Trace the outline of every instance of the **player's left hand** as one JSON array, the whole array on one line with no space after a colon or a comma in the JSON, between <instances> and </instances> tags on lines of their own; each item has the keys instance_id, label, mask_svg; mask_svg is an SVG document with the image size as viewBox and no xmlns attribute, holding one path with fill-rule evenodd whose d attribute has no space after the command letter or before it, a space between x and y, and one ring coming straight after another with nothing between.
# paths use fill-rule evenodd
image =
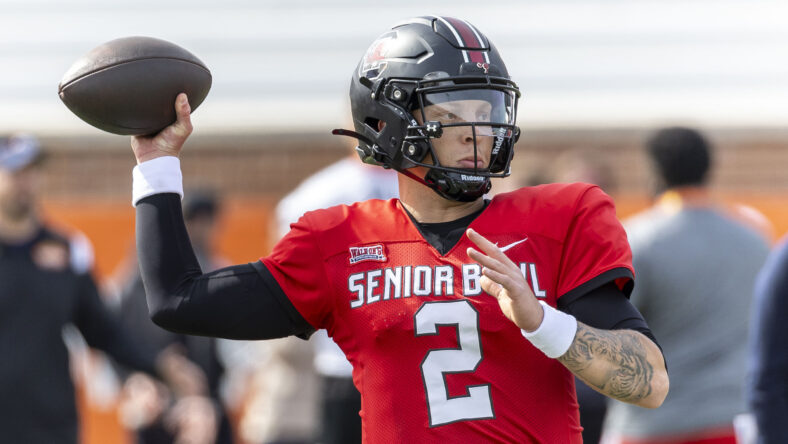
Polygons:
<instances>
[{"instance_id":1,"label":"player's left hand","mask_svg":"<svg viewBox=\"0 0 788 444\"><path fill-rule=\"evenodd\" d=\"M518 266L513 262L493 243L472 229L467 229L466 233L470 240L479 247L480 251L473 248L468 248L467 253L470 258L479 263L482 267L481 287L487 293L496 297L503 314L520 328L529 332L536 330L542 322L543 310Z\"/></svg>"}]
</instances>

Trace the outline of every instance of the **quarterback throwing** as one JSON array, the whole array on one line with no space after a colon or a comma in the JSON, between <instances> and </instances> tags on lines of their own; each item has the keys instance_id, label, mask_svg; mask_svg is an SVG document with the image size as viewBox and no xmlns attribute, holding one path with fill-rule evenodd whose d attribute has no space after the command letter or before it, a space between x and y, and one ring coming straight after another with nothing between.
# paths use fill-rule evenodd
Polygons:
<instances>
[{"instance_id":1,"label":"quarterback throwing","mask_svg":"<svg viewBox=\"0 0 788 444\"><path fill-rule=\"evenodd\" d=\"M353 365L353 381L362 394L362 425L364 442L456 442L579 443L582 439L574 388L574 374L611 398L646 407L659 407L668 392L668 377L661 351L643 318L627 299L634 280L630 249L610 198L598 188L587 184L557 184L525 188L486 199L492 178L508 176L515 143L520 135L515 116L520 92L491 41L466 20L424 15L397 24L374 41L352 73L350 95L354 129L334 132L358 139L357 151L365 162L399 171L399 199L365 201L306 213L266 258L203 274L190 247L180 211L181 178L178 156L192 129L187 98L182 93L176 101L177 122L152 138L134 137L131 144L138 162L134 175L138 254L152 319L162 327L183 333L258 340L294 335L306 338L317 329L326 329Z\"/></svg>"}]
</instances>

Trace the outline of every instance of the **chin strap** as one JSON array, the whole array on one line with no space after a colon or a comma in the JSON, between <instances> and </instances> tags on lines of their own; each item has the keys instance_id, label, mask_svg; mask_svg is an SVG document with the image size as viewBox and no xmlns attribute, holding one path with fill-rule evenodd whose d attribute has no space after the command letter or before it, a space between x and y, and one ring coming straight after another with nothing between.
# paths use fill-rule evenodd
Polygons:
<instances>
[{"instance_id":1,"label":"chin strap","mask_svg":"<svg viewBox=\"0 0 788 444\"><path fill-rule=\"evenodd\" d=\"M401 174L411 179L432 189L434 189L434 186L420 177L407 170L395 170L397 171Z\"/></svg>"},{"instance_id":2,"label":"chin strap","mask_svg":"<svg viewBox=\"0 0 788 444\"><path fill-rule=\"evenodd\" d=\"M468 202L473 201L481 197L490 190L491 185L488 177L473 184L460 178L462 173L447 172L431 169L425 178L428 186L441 196L447 199L462 202Z\"/></svg>"},{"instance_id":3,"label":"chin strap","mask_svg":"<svg viewBox=\"0 0 788 444\"><path fill-rule=\"evenodd\" d=\"M468 192L450 184L450 181L441 181L442 184L433 180L430 176L434 170L430 170L427 174L427 178L432 180L428 180L420 177L407 170L396 170L401 174L429 188L445 199L462 202L466 202L473 201L484 195L490 188L489 180L475 192Z\"/></svg>"}]
</instances>

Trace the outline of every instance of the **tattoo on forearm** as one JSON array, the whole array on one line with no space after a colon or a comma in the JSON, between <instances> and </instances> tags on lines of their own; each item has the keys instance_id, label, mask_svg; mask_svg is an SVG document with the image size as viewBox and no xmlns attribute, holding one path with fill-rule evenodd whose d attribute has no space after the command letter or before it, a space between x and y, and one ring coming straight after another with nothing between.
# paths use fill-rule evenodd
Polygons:
<instances>
[{"instance_id":1,"label":"tattoo on forearm","mask_svg":"<svg viewBox=\"0 0 788 444\"><path fill-rule=\"evenodd\" d=\"M574 342L567 352L558 359L572 372L607 395L623 401L636 402L650 395L654 369L647 359L647 354L636 333L623 330L611 331L595 329L579 323ZM592 367L598 368L594 361L600 359L608 362L613 365L601 375L595 372L595 378L588 369Z\"/></svg>"}]
</instances>

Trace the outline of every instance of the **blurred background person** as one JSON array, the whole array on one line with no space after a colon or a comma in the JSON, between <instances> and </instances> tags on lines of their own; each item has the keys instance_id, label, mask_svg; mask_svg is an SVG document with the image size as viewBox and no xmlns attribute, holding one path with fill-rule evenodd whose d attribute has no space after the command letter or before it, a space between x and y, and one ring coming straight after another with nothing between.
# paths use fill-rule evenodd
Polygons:
<instances>
[{"instance_id":1,"label":"blurred background person","mask_svg":"<svg viewBox=\"0 0 788 444\"><path fill-rule=\"evenodd\" d=\"M503 179L504 185L492 191L498 193L513 190L521 187L532 186L550 183L572 183L577 182L593 184L599 186L607 195L614 196L618 190L618 181L612 163L611 156L602 148L578 145L574 145L560 151L555 155L540 163L529 162L522 173L515 173L511 176Z\"/></svg>"},{"instance_id":2,"label":"blurred background person","mask_svg":"<svg viewBox=\"0 0 788 444\"><path fill-rule=\"evenodd\" d=\"M267 341L263 344L270 350L269 360L259 373L263 383L271 387L255 400L257 408L247 411L248 422L255 421L266 429L267 440L259 438L253 442L299 443L318 442L326 444L352 444L361 442L360 395L352 381L352 367L336 344L321 330L313 335L309 342L293 337ZM344 158L311 175L279 202L275 209L274 241L288 232L290 224L296 221L307 211L376 198L385 199L396 197L398 193L396 172L363 164L355 152Z\"/></svg>"},{"instance_id":3,"label":"blurred background person","mask_svg":"<svg viewBox=\"0 0 788 444\"><path fill-rule=\"evenodd\" d=\"M552 161L548 169L548 181L555 183L569 183L578 182L594 184L598 186L608 195L615 196L618 185L611 163L602 149L578 146L565 150Z\"/></svg>"},{"instance_id":4,"label":"blurred background person","mask_svg":"<svg viewBox=\"0 0 788 444\"><path fill-rule=\"evenodd\" d=\"M788 417L788 237L785 237L770 255L757 279L750 328L750 354L747 391L747 400L756 422L757 444L771 444L788 443L788 427L785 422Z\"/></svg>"},{"instance_id":5,"label":"blurred background person","mask_svg":"<svg viewBox=\"0 0 788 444\"><path fill-rule=\"evenodd\" d=\"M242 417L239 422L239 435L244 443L255 444L311 444L319 441L318 430L318 382L312 363L311 343L294 337L292 342L284 339L273 340L271 345L260 341L249 343L246 352L258 356L258 360L248 367L249 375L243 379L246 393Z\"/></svg>"},{"instance_id":6,"label":"blurred background person","mask_svg":"<svg viewBox=\"0 0 788 444\"><path fill-rule=\"evenodd\" d=\"M126 328L135 332L138 342L153 352L171 357L170 365L188 381L187 385L164 384L138 372L126 376L119 410L122 423L134 431L138 444L199 443L229 444L234 442L231 424L220 394L220 383L225 372L217 339L213 338L175 334L156 326L149 317L143 284L139 274L135 255L132 251L119 275L126 274L126 283L117 284L121 289L119 312L122 323ZM185 194L183 205L184 220L199 263L204 272L219 268L229 263L216 253L213 245L220 208L219 198L210 190L192 190Z\"/></svg>"},{"instance_id":7,"label":"blurred background person","mask_svg":"<svg viewBox=\"0 0 788 444\"><path fill-rule=\"evenodd\" d=\"M43 177L41 148L37 140L29 136L13 135L0 137L0 357L0 441L12 443L76 443L78 439L78 419L75 404L75 391L69 368L69 356L64 340L64 329L72 324L84 338L88 345L105 351L119 363L150 374L165 374L177 378L155 354L137 346L130 332L122 328L103 303L91 274L93 257L91 244L83 235L63 231L42 220L38 200Z\"/></svg>"},{"instance_id":8,"label":"blurred background person","mask_svg":"<svg viewBox=\"0 0 788 444\"><path fill-rule=\"evenodd\" d=\"M743 389L745 370L748 317L755 278L768 253L768 241L759 231L737 219L728 207L718 203L711 196L708 185L709 173L713 163L711 145L699 132L687 128L673 127L658 131L646 142L646 150L655 174L656 205L625 222L633 254L633 262L638 281L631 298L661 341L671 379L671 390L662 406L655 410L646 410L618 402L611 402L605 425L605 442L677 444L681 443L736 444L732 420L736 415L744 412Z\"/></svg>"}]
</instances>

